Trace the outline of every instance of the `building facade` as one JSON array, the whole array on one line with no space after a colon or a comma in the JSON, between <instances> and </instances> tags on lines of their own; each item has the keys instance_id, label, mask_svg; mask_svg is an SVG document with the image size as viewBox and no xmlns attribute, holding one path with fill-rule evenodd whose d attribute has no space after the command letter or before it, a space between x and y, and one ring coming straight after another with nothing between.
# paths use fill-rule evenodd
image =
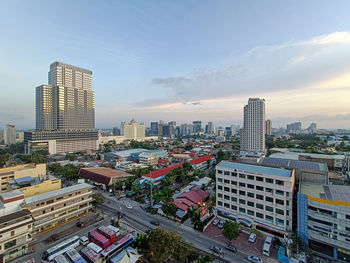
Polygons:
<instances>
[{"instance_id":1,"label":"building facade","mask_svg":"<svg viewBox=\"0 0 350 263\"><path fill-rule=\"evenodd\" d=\"M159 123L157 122L151 122L150 133L151 136L158 136L159 134Z\"/></svg>"},{"instance_id":2,"label":"building facade","mask_svg":"<svg viewBox=\"0 0 350 263\"><path fill-rule=\"evenodd\" d=\"M240 150L242 155L252 155L259 156L265 154L265 100L257 98L249 98L248 103L244 108L244 121L241 135Z\"/></svg>"},{"instance_id":3,"label":"building facade","mask_svg":"<svg viewBox=\"0 0 350 263\"><path fill-rule=\"evenodd\" d=\"M295 123L287 124L287 132L290 133L297 133L301 131L301 122L293 122Z\"/></svg>"},{"instance_id":4,"label":"building facade","mask_svg":"<svg viewBox=\"0 0 350 263\"><path fill-rule=\"evenodd\" d=\"M193 133L198 133L202 132L202 122L200 121L193 121Z\"/></svg>"},{"instance_id":5,"label":"building facade","mask_svg":"<svg viewBox=\"0 0 350 263\"><path fill-rule=\"evenodd\" d=\"M266 125L265 123L266 131L266 135L271 136L272 134L272 121L270 120L266 120Z\"/></svg>"},{"instance_id":6,"label":"building facade","mask_svg":"<svg viewBox=\"0 0 350 263\"><path fill-rule=\"evenodd\" d=\"M9 124L8 123L5 127L4 132L4 142L7 146L8 145L16 143L16 130L15 125Z\"/></svg>"},{"instance_id":7,"label":"building facade","mask_svg":"<svg viewBox=\"0 0 350 263\"><path fill-rule=\"evenodd\" d=\"M292 201L294 185L294 170L281 169L247 164L222 161L216 167L216 204L218 215L243 223L247 225L282 238L292 230Z\"/></svg>"},{"instance_id":8,"label":"building facade","mask_svg":"<svg viewBox=\"0 0 350 263\"><path fill-rule=\"evenodd\" d=\"M124 127L124 133L123 133L126 140L130 140L143 141L145 140L145 129L146 129L144 124L139 124L135 121L133 120L128 124L124 124L123 129Z\"/></svg>"}]
</instances>

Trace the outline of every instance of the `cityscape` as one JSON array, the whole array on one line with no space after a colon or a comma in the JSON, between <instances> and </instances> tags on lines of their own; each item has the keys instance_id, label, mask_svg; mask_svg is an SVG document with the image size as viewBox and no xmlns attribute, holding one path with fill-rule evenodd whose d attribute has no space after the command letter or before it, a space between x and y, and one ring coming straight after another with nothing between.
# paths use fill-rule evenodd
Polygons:
<instances>
[{"instance_id":1,"label":"cityscape","mask_svg":"<svg viewBox=\"0 0 350 263\"><path fill-rule=\"evenodd\" d=\"M252 12L257 16L253 28L261 22L277 32L280 26L266 18L267 7L256 4L203 1L191 3L166 1L93 3L96 7L81 7L82 1L75 1L67 12L67 21L56 20L64 8L55 3L44 3L41 10L52 11L52 21L42 24L48 15L33 19L38 2L20 4L15 1L4 3L4 12L0 11L7 19L15 9L23 15L12 25L16 34L31 24L41 31L50 28L62 32L60 28L74 20L77 24L62 34L62 50L47 55L44 42L40 48L43 53L20 53L24 60L36 60L26 73L16 72L18 79L11 77L17 54L10 62L8 55L0 55L10 68L0 67L0 86L3 96L0 135L0 263L139 263L190 262L315 263L350 262L350 129L348 101L350 97L347 63L349 57L350 33L346 2L332 3L295 3L302 21L309 29L295 28L297 19L289 12L290 2L283 7L276 3L273 9L286 16L280 23L291 28L280 33L289 40L280 42L265 29L270 42L256 32L255 48L245 47L249 41L233 24L253 26L242 18ZM184 60L179 59L173 36L164 33L162 45L154 35L152 54L127 53L128 48L138 50L139 40L147 47L153 31L172 27ZM225 39L226 25L240 33L242 43L229 48L210 39L215 35ZM91 45L99 44L111 56L99 57L89 52L85 42L78 46L68 35L75 33L75 41L83 39ZM14 53L22 43L16 43L8 27L3 34L8 38L0 46ZM111 65L123 61L124 57L111 51L109 39L132 61L123 68ZM221 51L228 66L198 70L198 65L208 65L220 57ZM176 27L185 25L203 30L207 42L192 48L201 38L188 28L180 30ZM87 37L77 29L85 23L95 35ZM34 29L32 38L28 38L28 51L38 48L31 39L37 34ZM217 49L212 54L203 52L209 43ZM84 10L79 22L73 19L76 10ZM137 63L147 65L138 69L138 75L133 75ZM113 30L126 38L115 40ZM150 87L138 81L145 79L151 79ZM321 24L316 26L310 22L309 15ZM318 8L320 14L304 14ZM110 67L117 67L121 72L109 72ZM235 66L226 61L233 58L237 59ZM203 19L193 22L188 16ZM180 19L177 26L173 25L175 17ZM326 23L324 16L335 18ZM86 18L92 13L94 23ZM183 72L195 71L191 77ZM29 18L28 25L20 21ZM226 37L229 43L237 40ZM113 26L118 21L122 28ZM134 32L139 33L134 43ZM101 81L107 74L110 79ZM338 65L330 66L329 60Z\"/></svg>"}]
</instances>

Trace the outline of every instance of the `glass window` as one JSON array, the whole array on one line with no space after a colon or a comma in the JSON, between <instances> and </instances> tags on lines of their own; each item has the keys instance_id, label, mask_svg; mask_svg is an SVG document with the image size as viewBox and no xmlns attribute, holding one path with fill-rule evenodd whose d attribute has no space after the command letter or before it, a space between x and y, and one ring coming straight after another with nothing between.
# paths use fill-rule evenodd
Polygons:
<instances>
[{"instance_id":1,"label":"glass window","mask_svg":"<svg viewBox=\"0 0 350 263\"><path fill-rule=\"evenodd\" d=\"M263 219L264 218L263 214L257 212L256 215L256 217Z\"/></svg>"},{"instance_id":2,"label":"glass window","mask_svg":"<svg viewBox=\"0 0 350 263\"><path fill-rule=\"evenodd\" d=\"M231 197L231 201L236 202L237 202L237 198L235 197Z\"/></svg>"},{"instance_id":3,"label":"glass window","mask_svg":"<svg viewBox=\"0 0 350 263\"><path fill-rule=\"evenodd\" d=\"M218 178L218 182L222 183L223 181L223 179L222 178Z\"/></svg>"},{"instance_id":4,"label":"glass window","mask_svg":"<svg viewBox=\"0 0 350 263\"><path fill-rule=\"evenodd\" d=\"M246 194L246 192L245 191L241 191L240 189L239 194L240 195L245 196Z\"/></svg>"},{"instance_id":5,"label":"glass window","mask_svg":"<svg viewBox=\"0 0 350 263\"><path fill-rule=\"evenodd\" d=\"M230 205L228 203L224 203L224 207L226 208L230 208Z\"/></svg>"},{"instance_id":6,"label":"glass window","mask_svg":"<svg viewBox=\"0 0 350 263\"><path fill-rule=\"evenodd\" d=\"M241 178L244 178L245 180L246 176L245 174L239 174L240 179Z\"/></svg>"},{"instance_id":7,"label":"glass window","mask_svg":"<svg viewBox=\"0 0 350 263\"><path fill-rule=\"evenodd\" d=\"M242 204L244 204L245 206L246 202L246 201L242 199L239 199L239 203Z\"/></svg>"},{"instance_id":8,"label":"glass window","mask_svg":"<svg viewBox=\"0 0 350 263\"><path fill-rule=\"evenodd\" d=\"M276 190L276 194L284 196L282 195L284 195L284 191L278 190Z\"/></svg>"},{"instance_id":9,"label":"glass window","mask_svg":"<svg viewBox=\"0 0 350 263\"><path fill-rule=\"evenodd\" d=\"M276 199L276 204L283 205L284 205L284 201L280 199Z\"/></svg>"},{"instance_id":10,"label":"glass window","mask_svg":"<svg viewBox=\"0 0 350 263\"><path fill-rule=\"evenodd\" d=\"M254 202L248 201L247 204L248 202L248 206L254 207Z\"/></svg>"},{"instance_id":11,"label":"glass window","mask_svg":"<svg viewBox=\"0 0 350 263\"><path fill-rule=\"evenodd\" d=\"M280 225L284 225L284 220L277 218L276 219L276 223Z\"/></svg>"},{"instance_id":12,"label":"glass window","mask_svg":"<svg viewBox=\"0 0 350 263\"><path fill-rule=\"evenodd\" d=\"M237 181L231 181L232 186L233 185L237 185Z\"/></svg>"},{"instance_id":13,"label":"glass window","mask_svg":"<svg viewBox=\"0 0 350 263\"><path fill-rule=\"evenodd\" d=\"M269 193L273 193L273 189L269 188L265 188L265 191Z\"/></svg>"},{"instance_id":14,"label":"glass window","mask_svg":"<svg viewBox=\"0 0 350 263\"><path fill-rule=\"evenodd\" d=\"M230 172L228 171L224 171L224 175L230 175Z\"/></svg>"},{"instance_id":15,"label":"glass window","mask_svg":"<svg viewBox=\"0 0 350 263\"><path fill-rule=\"evenodd\" d=\"M226 195L224 195L224 199L226 200L230 200L230 196Z\"/></svg>"},{"instance_id":16,"label":"glass window","mask_svg":"<svg viewBox=\"0 0 350 263\"><path fill-rule=\"evenodd\" d=\"M276 208L276 213L282 215L284 215L284 210L283 210Z\"/></svg>"},{"instance_id":17,"label":"glass window","mask_svg":"<svg viewBox=\"0 0 350 263\"><path fill-rule=\"evenodd\" d=\"M246 187L246 184L241 182L239 184L240 187Z\"/></svg>"},{"instance_id":18,"label":"glass window","mask_svg":"<svg viewBox=\"0 0 350 263\"><path fill-rule=\"evenodd\" d=\"M222 190L224 188L220 185L218 185L218 190Z\"/></svg>"},{"instance_id":19,"label":"glass window","mask_svg":"<svg viewBox=\"0 0 350 263\"><path fill-rule=\"evenodd\" d=\"M222 206L223 202L222 204L222 201L218 201L218 206Z\"/></svg>"},{"instance_id":20,"label":"glass window","mask_svg":"<svg viewBox=\"0 0 350 263\"><path fill-rule=\"evenodd\" d=\"M266 215L265 214L265 219L268 221L273 222L273 217Z\"/></svg>"},{"instance_id":21,"label":"glass window","mask_svg":"<svg viewBox=\"0 0 350 263\"><path fill-rule=\"evenodd\" d=\"M250 210L247 210L248 215L254 216L254 211Z\"/></svg>"},{"instance_id":22,"label":"glass window","mask_svg":"<svg viewBox=\"0 0 350 263\"><path fill-rule=\"evenodd\" d=\"M222 198L224 196L220 193L218 193L218 198Z\"/></svg>"},{"instance_id":23,"label":"glass window","mask_svg":"<svg viewBox=\"0 0 350 263\"><path fill-rule=\"evenodd\" d=\"M265 178L265 182L268 183L274 184L273 183L273 179L267 178Z\"/></svg>"},{"instance_id":24,"label":"glass window","mask_svg":"<svg viewBox=\"0 0 350 263\"><path fill-rule=\"evenodd\" d=\"M233 172L232 171L231 176L237 177L237 173L235 172Z\"/></svg>"},{"instance_id":25,"label":"glass window","mask_svg":"<svg viewBox=\"0 0 350 263\"><path fill-rule=\"evenodd\" d=\"M263 181L263 177L261 177L257 176L256 179L258 181L264 182Z\"/></svg>"},{"instance_id":26,"label":"glass window","mask_svg":"<svg viewBox=\"0 0 350 263\"><path fill-rule=\"evenodd\" d=\"M224 187L224 191L229 192L230 190L230 188L228 187Z\"/></svg>"},{"instance_id":27,"label":"glass window","mask_svg":"<svg viewBox=\"0 0 350 263\"><path fill-rule=\"evenodd\" d=\"M247 175L247 179L252 180L254 180L254 176L250 175Z\"/></svg>"},{"instance_id":28,"label":"glass window","mask_svg":"<svg viewBox=\"0 0 350 263\"><path fill-rule=\"evenodd\" d=\"M265 206L266 211L273 212L273 207L267 206Z\"/></svg>"},{"instance_id":29,"label":"glass window","mask_svg":"<svg viewBox=\"0 0 350 263\"><path fill-rule=\"evenodd\" d=\"M254 196L255 198L254 193L252 193L248 192L247 196L248 194L248 197L254 198Z\"/></svg>"},{"instance_id":30,"label":"glass window","mask_svg":"<svg viewBox=\"0 0 350 263\"><path fill-rule=\"evenodd\" d=\"M231 191L231 193L237 194L237 190L232 188Z\"/></svg>"},{"instance_id":31,"label":"glass window","mask_svg":"<svg viewBox=\"0 0 350 263\"><path fill-rule=\"evenodd\" d=\"M247 187L251 189L254 189L255 188L254 185L250 184L248 184Z\"/></svg>"},{"instance_id":32,"label":"glass window","mask_svg":"<svg viewBox=\"0 0 350 263\"><path fill-rule=\"evenodd\" d=\"M218 174L222 174L222 170L217 170Z\"/></svg>"},{"instance_id":33,"label":"glass window","mask_svg":"<svg viewBox=\"0 0 350 263\"><path fill-rule=\"evenodd\" d=\"M264 200L264 199L263 195L256 194L256 199L263 200Z\"/></svg>"},{"instance_id":34,"label":"glass window","mask_svg":"<svg viewBox=\"0 0 350 263\"><path fill-rule=\"evenodd\" d=\"M260 209L264 209L264 206L262 204L256 203L256 208Z\"/></svg>"},{"instance_id":35,"label":"glass window","mask_svg":"<svg viewBox=\"0 0 350 263\"><path fill-rule=\"evenodd\" d=\"M268 203L269 202L273 203L273 198L269 197L265 197L265 199Z\"/></svg>"},{"instance_id":36,"label":"glass window","mask_svg":"<svg viewBox=\"0 0 350 263\"><path fill-rule=\"evenodd\" d=\"M230 180L224 179L224 183L226 184L230 184Z\"/></svg>"},{"instance_id":37,"label":"glass window","mask_svg":"<svg viewBox=\"0 0 350 263\"><path fill-rule=\"evenodd\" d=\"M280 185L284 186L282 185L284 185L284 181L278 180L277 179L275 184Z\"/></svg>"},{"instance_id":38,"label":"glass window","mask_svg":"<svg viewBox=\"0 0 350 263\"><path fill-rule=\"evenodd\" d=\"M237 211L237 206L233 205L231 205L231 209Z\"/></svg>"},{"instance_id":39,"label":"glass window","mask_svg":"<svg viewBox=\"0 0 350 263\"><path fill-rule=\"evenodd\" d=\"M256 186L256 189L260 191L264 191L264 188L260 186Z\"/></svg>"},{"instance_id":40,"label":"glass window","mask_svg":"<svg viewBox=\"0 0 350 263\"><path fill-rule=\"evenodd\" d=\"M244 208L240 207L239 210L241 213L246 213L246 210Z\"/></svg>"}]
</instances>

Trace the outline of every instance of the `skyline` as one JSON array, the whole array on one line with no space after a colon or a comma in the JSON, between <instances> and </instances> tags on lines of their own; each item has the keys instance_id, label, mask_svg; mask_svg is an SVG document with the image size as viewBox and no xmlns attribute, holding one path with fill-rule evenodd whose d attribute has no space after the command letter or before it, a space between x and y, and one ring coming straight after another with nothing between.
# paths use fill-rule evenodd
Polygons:
<instances>
[{"instance_id":1,"label":"skyline","mask_svg":"<svg viewBox=\"0 0 350 263\"><path fill-rule=\"evenodd\" d=\"M349 1L340 2L336 7L331 1L320 3L316 1L298 2L286 4L270 1L263 4L251 2L240 3L203 1L201 5L185 2L158 1L140 2L104 2L95 7L92 1L78 1L69 4L70 9L65 9L68 0L59 3L6 1L0 13L4 19L0 27L3 33L3 40L0 44L0 60L7 63L0 63L0 88L3 98L0 109L0 127L13 122L19 129L35 127L34 101L35 87L47 83L48 65L57 60L93 71L93 88L96 94L96 128L110 128L133 118L140 122L148 123L160 120L182 123L200 120L204 123L211 121L224 124L243 124L243 108L250 97L264 98L266 102L266 118L272 120L273 127L277 128L291 122L300 121L306 126L313 121L321 128L350 128L350 112L346 98L350 98L350 67L348 63L350 56L350 22L346 12ZM324 17L332 17L330 22Z\"/></svg>"}]
</instances>

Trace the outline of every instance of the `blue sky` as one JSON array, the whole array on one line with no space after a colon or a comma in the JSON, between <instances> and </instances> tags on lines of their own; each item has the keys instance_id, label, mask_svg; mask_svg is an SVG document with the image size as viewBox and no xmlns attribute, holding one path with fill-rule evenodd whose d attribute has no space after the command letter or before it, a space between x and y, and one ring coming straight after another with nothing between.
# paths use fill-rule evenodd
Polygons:
<instances>
[{"instance_id":1,"label":"blue sky","mask_svg":"<svg viewBox=\"0 0 350 263\"><path fill-rule=\"evenodd\" d=\"M0 16L0 89L2 96L0 107L0 127L10 122L21 128L33 128L35 123L34 116L34 88L47 82L47 73L51 62L60 61L93 70L93 87L96 98L96 127L111 127L133 118L147 123L152 120L175 120L179 123L200 119L204 122L211 120L221 124L241 123L243 107L249 97L261 97L266 99L266 114L272 120L275 128L300 119L304 125L314 121L324 128L350 128L350 109L346 98L350 98L350 34L349 1L159 1L12 1L1 1Z\"/></svg>"}]
</instances>

